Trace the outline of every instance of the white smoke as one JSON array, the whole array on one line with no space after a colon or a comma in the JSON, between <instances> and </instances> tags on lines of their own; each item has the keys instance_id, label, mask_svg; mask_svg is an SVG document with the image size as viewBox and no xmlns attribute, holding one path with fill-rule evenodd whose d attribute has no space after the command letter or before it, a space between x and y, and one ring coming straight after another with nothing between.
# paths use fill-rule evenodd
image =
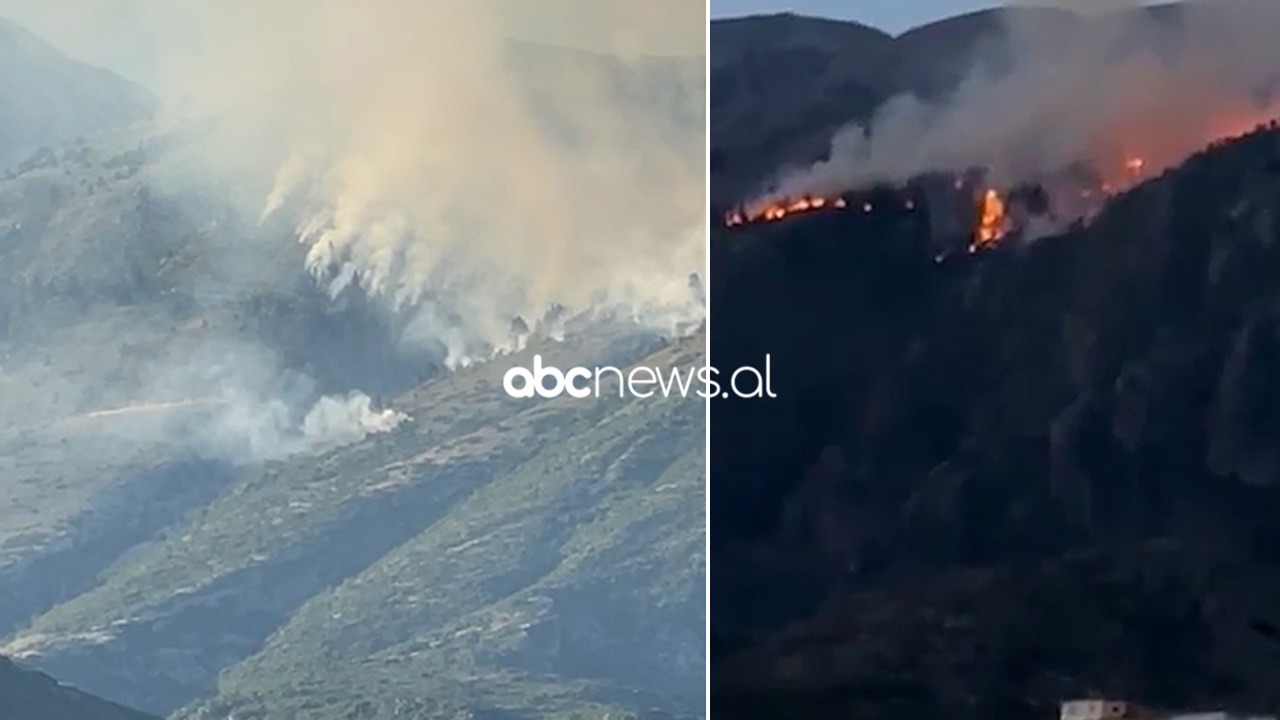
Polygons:
<instances>
[{"instance_id":1,"label":"white smoke","mask_svg":"<svg viewBox=\"0 0 1280 720\"><path fill-rule=\"evenodd\" d=\"M202 239L171 238L183 261L192 263L174 292L199 306L178 315L216 318L197 342L175 337L165 349L132 361L145 370L109 371L108 392L81 379L66 417L133 407L121 432L152 432L159 417L171 413L190 446L242 460L280 457L390 429L404 419L393 411L376 409L355 380L294 378L285 368L324 366L323 358L278 357L253 342L251 326L261 295L299 297L295 280L304 273L340 307L373 298L402 344L393 351L458 368L523 346L530 333L561 338L568 318L614 318L677 334L702 321L705 307L688 277L705 277L704 7L682 0L233 0L68 0L53 6L36 0L0 0L0 15L12 16L75 55L105 64L149 86L163 103L157 124L119 141L120 151L163 146L135 178L139 194L115 198L126 217L144 195L196 218ZM51 355L111 355L102 349L142 334L129 327L117 338L78 339ZM324 341L310 337L262 344L325 353ZM110 242L137 243L123 231Z\"/></svg>"},{"instance_id":2,"label":"white smoke","mask_svg":"<svg viewBox=\"0 0 1280 720\"><path fill-rule=\"evenodd\" d=\"M144 363L146 380L136 387L117 387L103 407L64 418L60 424L81 430L96 430L130 444L172 443L205 455L243 464L274 460L357 442L371 435L393 432L410 418L392 408L376 407L370 395L357 390L323 395L314 381L303 373L282 371L280 359L261 347L214 337L187 340L177 336Z\"/></svg>"},{"instance_id":3,"label":"white smoke","mask_svg":"<svg viewBox=\"0 0 1280 720\"><path fill-rule=\"evenodd\" d=\"M360 441L371 435L389 433L408 421L409 417L392 409L374 409L372 399L362 392L354 391L343 396L322 396L300 419L294 408L281 399L252 400L244 397L233 397L219 403L210 422L201 428L205 449L215 451L223 457L240 462L252 462L283 459L295 455L316 452Z\"/></svg>"},{"instance_id":4,"label":"white smoke","mask_svg":"<svg viewBox=\"0 0 1280 720\"><path fill-rule=\"evenodd\" d=\"M940 99L926 100L910 94L894 97L877 109L868 122L850 124L835 134L828 158L811 167L781 173L770 196L830 195L873 182L900 182L924 172L987 168L998 182L1012 183L1037 179L1078 161L1105 165L1141 157L1149 174L1173 166L1214 139L1242 133L1280 109L1264 91L1275 88L1280 54L1273 32L1280 22L1280 3L1243 0L1188 3L1176 21L1137 9L1135 2L1039 3L1077 11L1047 15L1051 10L1007 12L999 41L981 49L971 69L955 91Z\"/></svg>"},{"instance_id":5,"label":"white smoke","mask_svg":"<svg viewBox=\"0 0 1280 720\"><path fill-rule=\"evenodd\" d=\"M327 396L321 398L306 415L302 424L302 434L314 444L323 445L360 440L369 435L387 433L396 429L409 419L407 415L391 409L374 410L370 396L360 392L352 392L343 397Z\"/></svg>"},{"instance_id":6,"label":"white smoke","mask_svg":"<svg viewBox=\"0 0 1280 720\"><path fill-rule=\"evenodd\" d=\"M702 64L693 58L683 61L698 73L672 72L667 82L674 107L656 108L619 99L615 78L670 59L610 57L511 44L512 16L528 16L529 7L471 0L381 0L366 3L326 0L300 5L282 0L208 0L181 9L207 36L193 48L172 48L173 68L162 83L172 124L215 115L219 123L194 156L200 169L246 189L248 215L291 223L306 250L306 269L335 297L356 286L403 312L448 319L440 337L458 359L503 344L513 317L537 316L555 303L578 313L597 309L603 298L626 303L639 320L649 321L648 307L663 308L655 323L665 325L674 300L687 319L702 315L693 297L671 298L669 279L703 273ZM559 0L556 17L571 28L580 12L594 29L645 18L651 27L639 39L614 26L619 51L635 56L647 36L662 37L655 22L666 11L671 25L703 24L682 0L620 5L626 14L601 13L595 2ZM628 273L637 261L653 268L644 276Z\"/></svg>"}]
</instances>

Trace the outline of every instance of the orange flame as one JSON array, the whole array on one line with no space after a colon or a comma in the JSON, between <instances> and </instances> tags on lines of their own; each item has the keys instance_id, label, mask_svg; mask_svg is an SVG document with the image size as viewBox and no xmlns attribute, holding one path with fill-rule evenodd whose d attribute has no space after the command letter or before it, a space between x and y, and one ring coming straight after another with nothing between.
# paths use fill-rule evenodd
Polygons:
<instances>
[{"instance_id":1,"label":"orange flame","mask_svg":"<svg viewBox=\"0 0 1280 720\"><path fill-rule=\"evenodd\" d=\"M800 198L776 201L761 205L730 211L725 218L725 226L732 227L750 223L778 221L793 215L825 208L842 209L848 205L843 198L804 197Z\"/></svg>"},{"instance_id":2,"label":"orange flame","mask_svg":"<svg viewBox=\"0 0 1280 720\"><path fill-rule=\"evenodd\" d=\"M1006 233L1006 208L1004 200L996 189L987 189L983 194L978 223L974 233L974 241L970 246L970 253L993 246L1001 241Z\"/></svg>"},{"instance_id":3,"label":"orange flame","mask_svg":"<svg viewBox=\"0 0 1280 720\"><path fill-rule=\"evenodd\" d=\"M1091 220L1106 202L1185 160L1195 150L1245 135L1260 127L1276 127L1280 103L1263 110L1253 107L1218 108L1211 116L1166 122L1159 116L1135 115L1130 122L1119 123L1100 134L1082 158L1096 174L1089 187L1072 186L1065 207L1059 207L1065 216ZM805 196L798 198L762 198L727 213L723 220L727 227L782 220L797 214L828 208L844 209L848 202L840 197ZM973 252L996 245L1014 231L1017 221L1010 217L1007 199L997 189L986 189L980 197L979 219L974 228L969 250ZM971 182L958 172L952 179L955 190L964 190ZM915 210L915 201L908 199L904 205L910 212ZM868 214L876 209L869 203L860 206Z\"/></svg>"}]
</instances>

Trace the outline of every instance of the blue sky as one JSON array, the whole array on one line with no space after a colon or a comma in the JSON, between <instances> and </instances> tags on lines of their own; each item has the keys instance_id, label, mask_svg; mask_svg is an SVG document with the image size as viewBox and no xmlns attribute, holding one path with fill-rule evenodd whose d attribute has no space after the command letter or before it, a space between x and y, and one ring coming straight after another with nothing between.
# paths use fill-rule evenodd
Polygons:
<instances>
[{"instance_id":1,"label":"blue sky","mask_svg":"<svg viewBox=\"0 0 1280 720\"><path fill-rule=\"evenodd\" d=\"M802 14L843 19L849 19L896 33L927 22L970 11L1003 4L998 0L711 0L711 12L713 19L753 14L793 11Z\"/></svg>"}]
</instances>

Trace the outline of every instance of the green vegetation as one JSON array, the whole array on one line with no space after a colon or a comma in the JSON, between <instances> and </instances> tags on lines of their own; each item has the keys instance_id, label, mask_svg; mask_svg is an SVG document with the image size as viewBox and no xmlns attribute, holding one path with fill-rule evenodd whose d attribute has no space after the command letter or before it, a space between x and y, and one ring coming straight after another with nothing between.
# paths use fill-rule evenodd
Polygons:
<instances>
[{"instance_id":1,"label":"green vegetation","mask_svg":"<svg viewBox=\"0 0 1280 720\"><path fill-rule=\"evenodd\" d=\"M429 383L392 404L415 419L398 431L316 456L273 465L246 475L164 538L145 544L108 569L98 585L38 617L13 643L41 654L44 666L141 707L162 709L194 697L217 696L183 711L182 717L295 717L301 718L394 717L395 709L431 702L429 716L502 709L528 716L596 717L650 708L667 715L696 714L702 705L704 532L704 403L697 399L512 401L500 390L500 368L481 366ZM701 334L643 358L645 365L701 363ZM612 340L595 347L540 348L546 354L610 356Z\"/></svg>"}]
</instances>

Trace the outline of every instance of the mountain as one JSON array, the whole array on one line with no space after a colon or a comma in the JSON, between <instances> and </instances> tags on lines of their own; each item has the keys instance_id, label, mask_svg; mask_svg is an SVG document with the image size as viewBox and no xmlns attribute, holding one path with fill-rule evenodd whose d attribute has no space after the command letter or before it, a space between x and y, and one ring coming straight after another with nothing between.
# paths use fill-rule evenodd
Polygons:
<instances>
[{"instance_id":1,"label":"mountain","mask_svg":"<svg viewBox=\"0 0 1280 720\"><path fill-rule=\"evenodd\" d=\"M54 143L0 181L0 389L0 648L19 662L115 702L179 718L601 717L688 717L704 708L705 588L704 504L705 404L700 400L514 400L502 390L503 373L540 353L549 364L687 367L704 362L705 334L668 338L627 321L566 317L563 336L531 317L527 348L451 371L431 347L409 341L410 319L357 290L333 297L305 271L304 248L288 223L244 221L218 187L182 172L204 127L192 126L161 133L143 122ZM531 74L565 66L607 88L697 157L701 154L701 59L615 60L526 44L515 49ZM582 106L569 89L546 83L532 88L534 100L550 110Z\"/></svg>"},{"instance_id":2,"label":"mountain","mask_svg":"<svg viewBox=\"0 0 1280 720\"><path fill-rule=\"evenodd\" d=\"M406 428L323 454L247 473L189 519L108 567L98 585L42 614L6 648L89 689L161 711L215 693L218 699L186 710L191 717L311 710L309 717L340 717L361 706L376 714L419 703L434 716L489 707L529 713L584 712L590 707L655 707L669 714L695 713L700 698L703 631L701 502L702 405L697 399L651 403L555 401L539 405L508 399L500 388L503 368L484 366L427 383L392 403L414 420ZM598 348L593 358L605 365L636 357L649 365L686 365L697 360L704 342L698 337L649 353L653 343L619 338ZM585 357L588 347L545 348L544 356L566 360ZM376 699L361 688L378 687Z\"/></svg>"},{"instance_id":3,"label":"mountain","mask_svg":"<svg viewBox=\"0 0 1280 720\"><path fill-rule=\"evenodd\" d=\"M848 123L865 124L888 99L906 94L927 100L945 100L977 66L998 74L1018 48L1011 46L1008 29L1013 27L1042 43L1066 45L1110 18L1094 20L1070 11L1047 7L1010 7L968 13L914 28L896 37L855 22L818 19L787 13L711 21L711 140L713 159L712 203L723 205L741 201L772 179L777 171L791 165L803 167L827 156L833 134ZM1183 14L1180 4L1146 7L1139 11L1156 22L1176 26Z\"/></svg>"},{"instance_id":4,"label":"mountain","mask_svg":"<svg viewBox=\"0 0 1280 720\"><path fill-rule=\"evenodd\" d=\"M153 717L106 702L75 689L61 684L45 675L20 668L5 658L0 658L0 717L4 720L64 720L71 717L80 720L155 720Z\"/></svg>"},{"instance_id":5,"label":"mountain","mask_svg":"<svg viewBox=\"0 0 1280 720\"><path fill-rule=\"evenodd\" d=\"M808 155L821 154L835 129L883 101L891 91L871 69L883 66L894 47L893 39L880 31L853 23L807 18L786 14L711 21L710 36L711 71L709 75L713 172L716 176L712 202L731 203L776 169L783 158L801 163Z\"/></svg>"},{"instance_id":6,"label":"mountain","mask_svg":"<svg viewBox=\"0 0 1280 720\"><path fill-rule=\"evenodd\" d=\"M1274 713L1280 699L1273 677L1280 676L1280 546L1273 522L1280 509L1279 416L1269 399L1280 386L1280 132L1272 122L1237 140L1218 142L1168 172L1110 200L1097 216L1034 241L1011 241L989 252L938 257L931 213L891 189L867 212L833 212L714 232L711 353L718 365L736 366L771 352L776 401L714 400L711 420L713 705L723 717L1045 717L1065 698L1101 693L1172 711L1218 708ZM974 218L967 217L952 242L963 248Z\"/></svg>"},{"instance_id":7,"label":"mountain","mask_svg":"<svg viewBox=\"0 0 1280 720\"><path fill-rule=\"evenodd\" d=\"M73 60L16 24L0 18L0 172L15 169L40 149L72 141L79 137L145 120L155 110L155 101L144 89L107 71Z\"/></svg>"}]
</instances>

